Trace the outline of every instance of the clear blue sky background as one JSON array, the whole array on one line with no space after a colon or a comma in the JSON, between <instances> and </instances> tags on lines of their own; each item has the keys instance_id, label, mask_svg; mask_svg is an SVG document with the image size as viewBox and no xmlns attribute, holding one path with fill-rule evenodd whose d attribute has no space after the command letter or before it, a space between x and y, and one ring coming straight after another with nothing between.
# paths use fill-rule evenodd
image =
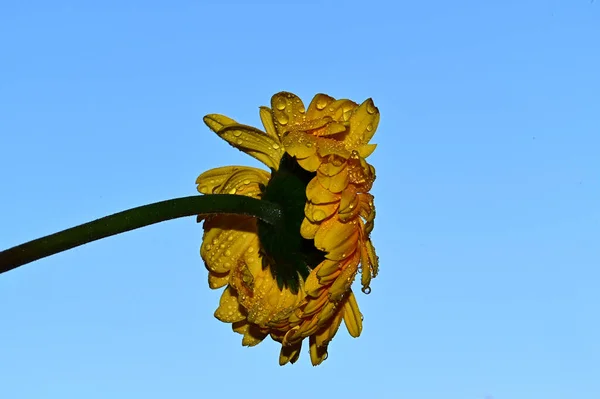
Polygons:
<instances>
[{"instance_id":1,"label":"clear blue sky background","mask_svg":"<svg viewBox=\"0 0 600 399\"><path fill-rule=\"evenodd\" d=\"M212 317L221 292L209 290L199 251L202 229L189 217L97 242L48 258L0 276L0 398L245 398L366 397L413 399L564 399L600 397L600 292L600 3L587 0L445 1L363 1L292 3L266 1L261 3L182 1L84 1L3 1L0 6L0 247L4 248L132 206L195 193L195 177L206 169L229 164L258 165L253 159L229 147L201 123L204 113L224 113L246 124L259 125L258 105L268 105L271 94L283 90L295 92L307 101L319 92L360 101L372 96L383 117L374 141L380 145L371 159L379 175L374 189L378 215L373 237L382 267L369 296L357 294L365 320L363 336L352 340L343 327L330 346L329 360L313 369L306 348L296 366L278 367L279 345L269 340L252 349L241 347L241 337Z\"/></svg>"}]
</instances>

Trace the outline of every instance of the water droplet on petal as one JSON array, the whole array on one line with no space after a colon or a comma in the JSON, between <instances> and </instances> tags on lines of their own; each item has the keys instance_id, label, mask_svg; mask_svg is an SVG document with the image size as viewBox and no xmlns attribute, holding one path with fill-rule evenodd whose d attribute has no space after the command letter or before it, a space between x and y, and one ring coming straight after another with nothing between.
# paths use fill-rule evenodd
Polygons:
<instances>
[{"instance_id":1,"label":"water droplet on petal","mask_svg":"<svg viewBox=\"0 0 600 399\"><path fill-rule=\"evenodd\" d=\"M241 136L242 132L241 130L235 130L233 133L234 136L237 137Z\"/></svg>"},{"instance_id":2,"label":"water droplet on petal","mask_svg":"<svg viewBox=\"0 0 600 399\"><path fill-rule=\"evenodd\" d=\"M272 146L272 148L276 150L280 148L279 144L275 143L273 143Z\"/></svg>"},{"instance_id":3,"label":"water droplet on petal","mask_svg":"<svg viewBox=\"0 0 600 399\"><path fill-rule=\"evenodd\" d=\"M286 107L286 102L284 98L281 97L277 99L276 104L276 108L279 110L284 110Z\"/></svg>"},{"instance_id":4,"label":"water droplet on petal","mask_svg":"<svg viewBox=\"0 0 600 399\"><path fill-rule=\"evenodd\" d=\"M199 191L203 193L208 191L209 189L207 188L209 187L204 185L199 187Z\"/></svg>"},{"instance_id":5,"label":"water droplet on petal","mask_svg":"<svg viewBox=\"0 0 600 399\"><path fill-rule=\"evenodd\" d=\"M286 125L289 121L289 117L285 114L284 115L283 113L276 116L277 121L282 125Z\"/></svg>"},{"instance_id":6,"label":"water droplet on petal","mask_svg":"<svg viewBox=\"0 0 600 399\"><path fill-rule=\"evenodd\" d=\"M227 193L232 194L236 194L237 191L236 188L233 188Z\"/></svg>"},{"instance_id":7,"label":"water droplet on petal","mask_svg":"<svg viewBox=\"0 0 600 399\"><path fill-rule=\"evenodd\" d=\"M243 141L239 139L236 141L237 146L238 145L242 145Z\"/></svg>"},{"instance_id":8,"label":"water droplet on petal","mask_svg":"<svg viewBox=\"0 0 600 399\"><path fill-rule=\"evenodd\" d=\"M368 124L366 127L366 129L369 133L370 132L374 129L373 128L372 124Z\"/></svg>"},{"instance_id":9,"label":"water droplet on petal","mask_svg":"<svg viewBox=\"0 0 600 399\"><path fill-rule=\"evenodd\" d=\"M231 251L230 250L226 250L225 252L225 256L231 256Z\"/></svg>"},{"instance_id":10,"label":"water droplet on petal","mask_svg":"<svg viewBox=\"0 0 600 399\"><path fill-rule=\"evenodd\" d=\"M370 295L371 289L369 286L365 286L367 287L363 287L362 290L363 293L368 295L369 293Z\"/></svg>"},{"instance_id":11,"label":"water droplet on petal","mask_svg":"<svg viewBox=\"0 0 600 399\"><path fill-rule=\"evenodd\" d=\"M223 244L220 244L219 248L220 246L220 249L224 249L225 248L225 244L221 243Z\"/></svg>"},{"instance_id":12,"label":"water droplet on petal","mask_svg":"<svg viewBox=\"0 0 600 399\"><path fill-rule=\"evenodd\" d=\"M248 253L250 253L254 252L254 248L253 247L249 247L247 250Z\"/></svg>"},{"instance_id":13,"label":"water droplet on petal","mask_svg":"<svg viewBox=\"0 0 600 399\"><path fill-rule=\"evenodd\" d=\"M315 211L314 209L312 216L314 221L319 221L323 220L327 216L325 212L326 211L324 211L320 209L316 209Z\"/></svg>"},{"instance_id":14,"label":"water droplet on petal","mask_svg":"<svg viewBox=\"0 0 600 399\"><path fill-rule=\"evenodd\" d=\"M318 110L322 110L327 106L327 102L326 98L319 98L316 103L316 107Z\"/></svg>"},{"instance_id":15,"label":"water droplet on petal","mask_svg":"<svg viewBox=\"0 0 600 399\"><path fill-rule=\"evenodd\" d=\"M207 244L205 247L206 250L208 251L213 247L209 244Z\"/></svg>"},{"instance_id":16,"label":"water droplet on petal","mask_svg":"<svg viewBox=\"0 0 600 399\"><path fill-rule=\"evenodd\" d=\"M299 108L298 106L298 112L302 114L305 113L305 109L304 106L300 106Z\"/></svg>"},{"instance_id":17,"label":"water droplet on petal","mask_svg":"<svg viewBox=\"0 0 600 399\"><path fill-rule=\"evenodd\" d=\"M366 109L369 114L374 114L377 110L372 100L370 98L367 103Z\"/></svg>"},{"instance_id":18,"label":"water droplet on petal","mask_svg":"<svg viewBox=\"0 0 600 399\"><path fill-rule=\"evenodd\" d=\"M252 182L248 179L245 179L243 182L243 184L247 185L251 183Z\"/></svg>"},{"instance_id":19,"label":"water droplet on petal","mask_svg":"<svg viewBox=\"0 0 600 399\"><path fill-rule=\"evenodd\" d=\"M232 241L233 239L233 235L229 235L227 239L228 241Z\"/></svg>"},{"instance_id":20,"label":"water droplet on petal","mask_svg":"<svg viewBox=\"0 0 600 399\"><path fill-rule=\"evenodd\" d=\"M217 240L216 238L212 240L212 244L215 245L219 244L218 243L218 238Z\"/></svg>"},{"instance_id":21,"label":"water droplet on petal","mask_svg":"<svg viewBox=\"0 0 600 399\"><path fill-rule=\"evenodd\" d=\"M307 148L311 148L313 144L310 142L308 142L305 144Z\"/></svg>"}]
</instances>

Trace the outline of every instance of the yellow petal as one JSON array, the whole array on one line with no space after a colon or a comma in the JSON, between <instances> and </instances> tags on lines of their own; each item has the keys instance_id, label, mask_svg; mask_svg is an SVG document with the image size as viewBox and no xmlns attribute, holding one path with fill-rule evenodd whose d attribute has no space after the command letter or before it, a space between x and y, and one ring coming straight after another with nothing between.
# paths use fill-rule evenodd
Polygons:
<instances>
[{"instance_id":1,"label":"yellow petal","mask_svg":"<svg viewBox=\"0 0 600 399\"><path fill-rule=\"evenodd\" d=\"M307 199L311 202L315 204L322 204L336 202L340 200L340 195L331 192L324 187L320 184L318 178L314 177L308 184L306 188Z\"/></svg>"},{"instance_id":2,"label":"yellow petal","mask_svg":"<svg viewBox=\"0 0 600 399\"><path fill-rule=\"evenodd\" d=\"M219 306L213 315L220 321L228 323L232 323L240 321L245 319L245 315L241 311L240 306L237 299L237 294L231 287L227 287L224 291L221 297Z\"/></svg>"},{"instance_id":3,"label":"yellow petal","mask_svg":"<svg viewBox=\"0 0 600 399\"><path fill-rule=\"evenodd\" d=\"M334 193L341 193L348 185L350 181L349 171L346 165L339 173L333 176L328 176L322 173L317 172L317 176L319 181L321 185L330 191Z\"/></svg>"},{"instance_id":4,"label":"yellow petal","mask_svg":"<svg viewBox=\"0 0 600 399\"><path fill-rule=\"evenodd\" d=\"M369 98L353 111L350 121L350 130L344 141L347 148L351 149L355 149L363 145L368 143L373 136L378 126L380 116L379 111L375 106L371 98Z\"/></svg>"},{"instance_id":5,"label":"yellow petal","mask_svg":"<svg viewBox=\"0 0 600 399\"><path fill-rule=\"evenodd\" d=\"M313 154L313 155L306 158L301 159L297 159L298 164L304 169L310 172L314 172L318 169L321 164L321 160L317 154Z\"/></svg>"},{"instance_id":6,"label":"yellow petal","mask_svg":"<svg viewBox=\"0 0 600 399\"><path fill-rule=\"evenodd\" d=\"M345 224L334 219L330 219L322 223L321 226L315 236L314 243L317 248L327 253L334 251L339 247L343 245L343 243L355 235L357 230L357 226L351 223Z\"/></svg>"},{"instance_id":7,"label":"yellow petal","mask_svg":"<svg viewBox=\"0 0 600 399\"><path fill-rule=\"evenodd\" d=\"M356 275L358 267L358 257L355 262L350 263L342 272L329 288L330 297L331 301L335 302L340 300L350 289L350 287Z\"/></svg>"},{"instance_id":8,"label":"yellow petal","mask_svg":"<svg viewBox=\"0 0 600 399\"><path fill-rule=\"evenodd\" d=\"M321 295L319 298L309 299L307 305L304 307L303 312L303 317L306 317L314 315L317 312L324 306L328 299L328 295Z\"/></svg>"},{"instance_id":9,"label":"yellow petal","mask_svg":"<svg viewBox=\"0 0 600 399\"><path fill-rule=\"evenodd\" d=\"M358 146L358 151L359 155L363 158L366 158L372 154L375 150L377 146L377 144L366 144L359 147Z\"/></svg>"},{"instance_id":10,"label":"yellow petal","mask_svg":"<svg viewBox=\"0 0 600 399\"><path fill-rule=\"evenodd\" d=\"M267 333L262 332L258 326L251 324L244 320L244 321L237 322L232 324L232 329L236 332L243 335L242 344L244 346L252 347L262 342L267 335Z\"/></svg>"},{"instance_id":11,"label":"yellow petal","mask_svg":"<svg viewBox=\"0 0 600 399\"><path fill-rule=\"evenodd\" d=\"M298 342L292 345L282 346L279 359L279 364L282 366L288 363L288 362L292 364L298 360L300 353L302 345L302 341L298 341Z\"/></svg>"},{"instance_id":12,"label":"yellow petal","mask_svg":"<svg viewBox=\"0 0 600 399\"><path fill-rule=\"evenodd\" d=\"M342 192L341 197L339 213L343 214L344 213L352 212L354 210L359 211L359 197L356 189L354 185L350 185Z\"/></svg>"},{"instance_id":13,"label":"yellow petal","mask_svg":"<svg viewBox=\"0 0 600 399\"><path fill-rule=\"evenodd\" d=\"M315 366L320 365L323 361L327 359L328 354L327 353L327 346L323 347L318 347L315 340L315 336L310 336L309 341L310 349L309 351L312 365Z\"/></svg>"},{"instance_id":14,"label":"yellow petal","mask_svg":"<svg viewBox=\"0 0 600 399\"><path fill-rule=\"evenodd\" d=\"M226 285L229 281L229 273L217 273L209 272L208 275L208 279L209 287L212 289L217 289L222 287Z\"/></svg>"},{"instance_id":15,"label":"yellow petal","mask_svg":"<svg viewBox=\"0 0 600 399\"><path fill-rule=\"evenodd\" d=\"M345 160L349 158L352 154L343 144L343 143L337 140L329 138L318 138L318 147L317 151L320 156L326 158L332 155L336 155Z\"/></svg>"},{"instance_id":16,"label":"yellow petal","mask_svg":"<svg viewBox=\"0 0 600 399\"><path fill-rule=\"evenodd\" d=\"M257 245L258 237L256 233L249 233L256 230L256 219L251 217L235 215L218 215L206 220L204 226L205 232L201 249L201 255L208 269L215 273L227 273L244 256L244 252L252 245Z\"/></svg>"},{"instance_id":17,"label":"yellow petal","mask_svg":"<svg viewBox=\"0 0 600 399\"><path fill-rule=\"evenodd\" d=\"M201 174L196 181L198 185L198 191L204 194L236 194L249 196L259 198L262 193L260 189L260 184L267 185L271 174L263 170L255 168L242 166L231 166L212 169Z\"/></svg>"},{"instance_id":18,"label":"yellow petal","mask_svg":"<svg viewBox=\"0 0 600 399\"><path fill-rule=\"evenodd\" d=\"M317 277L321 278L334 273L340 270L340 262L326 259L321 263L321 267L316 272Z\"/></svg>"},{"instance_id":19,"label":"yellow petal","mask_svg":"<svg viewBox=\"0 0 600 399\"><path fill-rule=\"evenodd\" d=\"M276 170L278 166L284 151L283 147L265 133L253 127L244 125L237 124L227 126L218 131L217 134L231 145L236 148L250 155L263 163L269 167Z\"/></svg>"},{"instance_id":20,"label":"yellow petal","mask_svg":"<svg viewBox=\"0 0 600 399\"><path fill-rule=\"evenodd\" d=\"M339 245L332 249L325 255L326 259L339 261L345 259L353 254L357 250L359 233L357 231L345 240L340 242Z\"/></svg>"},{"instance_id":21,"label":"yellow petal","mask_svg":"<svg viewBox=\"0 0 600 399\"><path fill-rule=\"evenodd\" d=\"M340 204L336 202L327 204L314 204L308 201L305 206L305 215L308 220L316 223L321 222L326 219L330 217L337 212L339 205Z\"/></svg>"},{"instance_id":22,"label":"yellow petal","mask_svg":"<svg viewBox=\"0 0 600 399\"><path fill-rule=\"evenodd\" d=\"M316 119L321 118L326 115L327 109L329 105L333 103L335 99L325 94L316 94L309 105L307 112L307 119Z\"/></svg>"},{"instance_id":23,"label":"yellow petal","mask_svg":"<svg viewBox=\"0 0 600 399\"><path fill-rule=\"evenodd\" d=\"M331 154L323 161L318 169L322 174L329 176L333 176L341 172L344 167L346 167L346 159L343 158L337 155Z\"/></svg>"},{"instance_id":24,"label":"yellow petal","mask_svg":"<svg viewBox=\"0 0 600 399\"><path fill-rule=\"evenodd\" d=\"M343 315L344 322L350 335L355 338L361 335L362 327L362 315L359 310L357 302L353 292L351 292L346 300L342 311Z\"/></svg>"},{"instance_id":25,"label":"yellow petal","mask_svg":"<svg viewBox=\"0 0 600 399\"><path fill-rule=\"evenodd\" d=\"M306 239L313 239L317 231L319 230L320 224L314 223L312 223L309 219L305 218L302 222L300 230L301 236Z\"/></svg>"},{"instance_id":26,"label":"yellow petal","mask_svg":"<svg viewBox=\"0 0 600 399\"><path fill-rule=\"evenodd\" d=\"M271 106L275 127L280 137L283 137L284 133L290 130L294 125L298 125L303 123L305 119L305 108L300 98L295 95L295 94L287 92L280 92L271 97Z\"/></svg>"},{"instance_id":27,"label":"yellow petal","mask_svg":"<svg viewBox=\"0 0 600 399\"><path fill-rule=\"evenodd\" d=\"M285 136L282 141L287 153L294 157L301 159L307 158L315 154L317 150L317 138L311 135L298 131L292 131Z\"/></svg>"},{"instance_id":28,"label":"yellow petal","mask_svg":"<svg viewBox=\"0 0 600 399\"><path fill-rule=\"evenodd\" d=\"M237 124L237 122L230 118L223 115L217 114L209 114L204 117L203 120L208 127L216 133L224 127L230 125Z\"/></svg>"},{"instance_id":29,"label":"yellow petal","mask_svg":"<svg viewBox=\"0 0 600 399\"><path fill-rule=\"evenodd\" d=\"M266 134L270 137L276 142L281 142L281 138L278 136L272 117L271 109L267 107L261 106L259 112L261 120L265 129Z\"/></svg>"}]
</instances>

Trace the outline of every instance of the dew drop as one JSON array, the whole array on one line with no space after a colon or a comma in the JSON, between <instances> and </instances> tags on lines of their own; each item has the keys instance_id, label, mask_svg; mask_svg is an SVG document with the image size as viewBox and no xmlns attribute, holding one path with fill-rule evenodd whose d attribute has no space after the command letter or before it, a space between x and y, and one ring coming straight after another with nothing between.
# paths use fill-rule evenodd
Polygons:
<instances>
[{"instance_id":1,"label":"dew drop","mask_svg":"<svg viewBox=\"0 0 600 399\"><path fill-rule=\"evenodd\" d=\"M218 243L218 241L216 238L212 240L212 244L215 245L219 244Z\"/></svg>"},{"instance_id":2,"label":"dew drop","mask_svg":"<svg viewBox=\"0 0 600 399\"><path fill-rule=\"evenodd\" d=\"M223 244L220 244L219 248L220 246L220 249L224 249L225 248L225 244L221 243Z\"/></svg>"},{"instance_id":3,"label":"dew drop","mask_svg":"<svg viewBox=\"0 0 600 399\"><path fill-rule=\"evenodd\" d=\"M243 184L247 185L251 183L252 182L248 179L245 179L243 182Z\"/></svg>"},{"instance_id":4,"label":"dew drop","mask_svg":"<svg viewBox=\"0 0 600 399\"><path fill-rule=\"evenodd\" d=\"M229 269L231 267L231 263L227 262L224 264L224 267Z\"/></svg>"},{"instance_id":5,"label":"dew drop","mask_svg":"<svg viewBox=\"0 0 600 399\"><path fill-rule=\"evenodd\" d=\"M370 98L367 103L366 109L369 114L374 114L376 111L377 110L372 100Z\"/></svg>"},{"instance_id":6,"label":"dew drop","mask_svg":"<svg viewBox=\"0 0 600 399\"><path fill-rule=\"evenodd\" d=\"M250 253L254 252L254 248L253 247L249 247L247 250L248 253Z\"/></svg>"},{"instance_id":7,"label":"dew drop","mask_svg":"<svg viewBox=\"0 0 600 399\"><path fill-rule=\"evenodd\" d=\"M323 97L322 97L318 99L316 103L316 108L319 110L323 110L327 105L327 99Z\"/></svg>"},{"instance_id":8,"label":"dew drop","mask_svg":"<svg viewBox=\"0 0 600 399\"><path fill-rule=\"evenodd\" d=\"M279 144L275 143L273 143L272 146L272 148L276 150L280 148Z\"/></svg>"},{"instance_id":9,"label":"dew drop","mask_svg":"<svg viewBox=\"0 0 600 399\"><path fill-rule=\"evenodd\" d=\"M320 221L326 218L326 212L320 209L316 209L315 211L314 209L312 216L314 221Z\"/></svg>"},{"instance_id":10,"label":"dew drop","mask_svg":"<svg viewBox=\"0 0 600 399\"><path fill-rule=\"evenodd\" d=\"M306 113L304 112L306 111L304 106L299 106L298 108L298 112L302 114Z\"/></svg>"},{"instance_id":11,"label":"dew drop","mask_svg":"<svg viewBox=\"0 0 600 399\"><path fill-rule=\"evenodd\" d=\"M230 250L226 250L225 252L225 256L231 256L231 251Z\"/></svg>"},{"instance_id":12,"label":"dew drop","mask_svg":"<svg viewBox=\"0 0 600 399\"><path fill-rule=\"evenodd\" d=\"M232 241L233 239L233 235L229 235L227 239L228 241Z\"/></svg>"},{"instance_id":13,"label":"dew drop","mask_svg":"<svg viewBox=\"0 0 600 399\"><path fill-rule=\"evenodd\" d=\"M372 124L368 124L366 127L366 129L369 133L370 132L374 129L373 128Z\"/></svg>"},{"instance_id":14,"label":"dew drop","mask_svg":"<svg viewBox=\"0 0 600 399\"><path fill-rule=\"evenodd\" d=\"M361 289L363 293L368 295L369 293L370 295L371 290L372 289L368 286L366 286Z\"/></svg>"},{"instance_id":15,"label":"dew drop","mask_svg":"<svg viewBox=\"0 0 600 399\"><path fill-rule=\"evenodd\" d=\"M236 194L237 190L236 188L232 188L228 193L231 194Z\"/></svg>"},{"instance_id":16,"label":"dew drop","mask_svg":"<svg viewBox=\"0 0 600 399\"><path fill-rule=\"evenodd\" d=\"M277 121L282 125L286 125L289 121L289 117L285 114L281 113L283 114L278 114L276 117Z\"/></svg>"},{"instance_id":17,"label":"dew drop","mask_svg":"<svg viewBox=\"0 0 600 399\"><path fill-rule=\"evenodd\" d=\"M236 141L237 146L238 145L242 145L243 141L239 139Z\"/></svg>"},{"instance_id":18,"label":"dew drop","mask_svg":"<svg viewBox=\"0 0 600 399\"><path fill-rule=\"evenodd\" d=\"M276 108L279 110L284 110L286 107L286 101L284 98L280 97L279 97L276 102Z\"/></svg>"},{"instance_id":19,"label":"dew drop","mask_svg":"<svg viewBox=\"0 0 600 399\"><path fill-rule=\"evenodd\" d=\"M241 136L242 132L241 130L235 130L233 133L234 136L237 137Z\"/></svg>"},{"instance_id":20,"label":"dew drop","mask_svg":"<svg viewBox=\"0 0 600 399\"><path fill-rule=\"evenodd\" d=\"M206 250L208 251L213 247L209 244L207 244L205 247Z\"/></svg>"},{"instance_id":21,"label":"dew drop","mask_svg":"<svg viewBox=\"0 0 600 399\"><path fill-rule=\"evenodd\" d=\"M308 142L304 145L308 148L310 148L314 145L310 142Z\"/></svg>"},{"instance_id":22,"label":"dew drop","mask_svg":"<svg viewBox=\"0 0 600 399\"><path fill-rule=\"evenodd\" d=\"M199 189L200 192L204 193L208 191L209 191L208 186L204 185L202 186L200 186Z\"/></svg>"}]
</instances>

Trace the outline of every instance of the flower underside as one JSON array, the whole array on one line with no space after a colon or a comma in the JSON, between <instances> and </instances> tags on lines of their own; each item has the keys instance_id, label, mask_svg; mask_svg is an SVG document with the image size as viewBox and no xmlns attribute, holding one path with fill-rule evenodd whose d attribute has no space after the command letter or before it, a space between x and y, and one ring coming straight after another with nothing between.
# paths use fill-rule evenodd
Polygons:
<instances>
[{"instance_id":1,"label":"flower underside","mask_svg":"<svg viewBox=\"0 0 600 399\"><path fill-rule=\"evenodd\" d=\"M262 196L263 200L277 203L283 211L282 223L274 226L260 220L258 222L258 234L263 252L263 267L271 265L270 269L280 289L287 287L294 293L298 293L299 279L305 280L313 269L325 259L325 253L316 248L313 239L304 239L300 233L301 224L304 218L304 209L307 201L306 188L309 182L315 177L316 173L307 171L301 168L293 157L283 154L278 170L274 170Z\"/></svg>"},{"instance_id":2,"label":"flower underside","mask_svg":"<svg viewBox=\"0 0 600 399\"><path fill-rule=\"evenodd\" d=\"M276 204L281 211L281 223L269 224L248 216L219 214L198 217L205 222L201 254L208 272L209 286L214 289L225 287L214 317L231 324L234 331L243 335L242 345L255 346L268 335L282 344L279 364L293 363L298 359L304 339L308 337L312 364L316 366L327 358L327 349L343 320L350 335L357 338L362 332L362 315L351 287L360 270L362 291L369 294L371 279L378 274L378 259L370 239L375 217L374 197L369 192L375 179L375 169L366 161L377 145L369 143L378 126L379 112L370 98L360 105L345 99L336 100L324 94L317 94L306 109L300 99L292 93L282 92L272 96L271 107L260 107L260 115L265 131L241 124L223 115L213 114L205 116L204 121L216 133L231 145L264 163L271 173L255 168L240 166L219 167L203 173L197 178L198 190L204 194L231 194L248 196Z\"/></svg>"}]
</instances>

